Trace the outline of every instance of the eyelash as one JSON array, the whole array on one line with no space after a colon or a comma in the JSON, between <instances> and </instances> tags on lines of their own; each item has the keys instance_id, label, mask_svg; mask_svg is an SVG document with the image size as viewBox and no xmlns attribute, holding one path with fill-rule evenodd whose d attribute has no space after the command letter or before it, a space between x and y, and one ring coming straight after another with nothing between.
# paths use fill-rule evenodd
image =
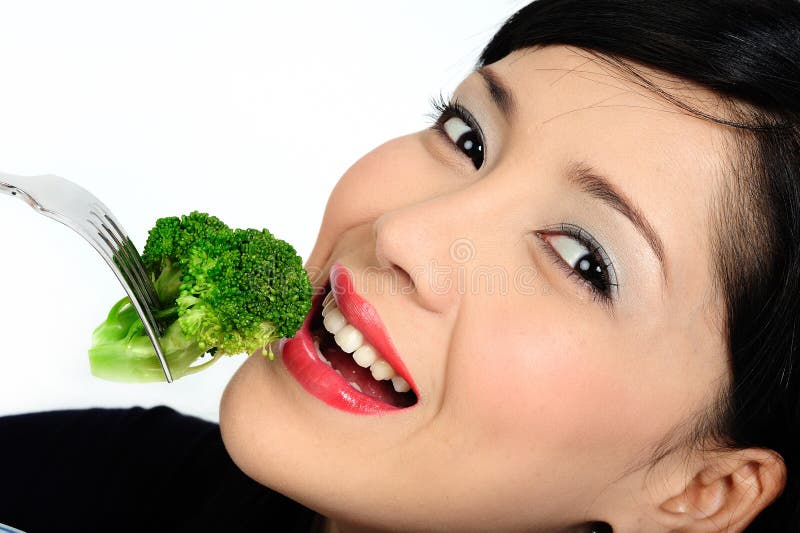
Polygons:
<instances>
[{"instance_id":1,"label":"eyelash","mask_svg":"<svg viewBox=\"0 0 800 533\"><path fill-rule=\"evenodd\" d=\"M485 149L485 137L480 126L469 111L460 104L456 98L449 100L440 95L431 99L431 104L433 111L429 116L434 122L432 126L433 130L440 134L441 137L456 150L463 155L471 159L474 167L479 170L483 164L486 156ZM445 123L451 118L458 118L464 122L475 134L478 138L480 157L481 162L477 163L473 158L454 142L445 129Z\"/></svg>"},{"instance_id":2,"label":"eyelash","mask_svg":"<svg viewBox=\"0 0 800 533\"><path fill-rule=\"evenodd\" d=\"M591 293L594 301L597 301L609 309L613 303L613 294L618 286L614 267L606 252L593 237L577 226L570 224L563 223L548 228L544 231L536 233L545 251L554 259L554 263L566 273L568 278L573 278L577 284ZM581 276L579 272L565 261L561 256L546 240L544 233L560 234L574 239L583 245L588 250L590 256L603 268L602 281L602 286Z\"/></svg>"},{"instance_id":3,"label":"eyelash","mask_svg":"<svg viewBox=\"0 0 800 533\"><path fill-rule=\"evenodd\" d=\"M618 285L615 281L616 277L613 265L605 251L594 238L578 226L564 223L546 229L551 233L562 234L574 239L586 248L591 256L604 270L602 277L603 286L598 287L596 283L584 278L576 269L569 265L553 247L546 241L541 232L535 232L542 245L557 266L565 272L568 278L572 278L582 288L589 291L594 301L598 302L606 308L611 308L613 301L612 293ZM485 148L485 138L481 128L470 112L460 105L457 99L446 100L441 94L431 99L433 111L429 116L433 121L432 129L438 133L445 141L461 154L469 157L452 139L443 126L450 118L457 117L466 123L479 137L481 146ZM472 161L477 170L481 167ZM485 150L482 155L485 159Z\"/></svg>"}]
</instances>

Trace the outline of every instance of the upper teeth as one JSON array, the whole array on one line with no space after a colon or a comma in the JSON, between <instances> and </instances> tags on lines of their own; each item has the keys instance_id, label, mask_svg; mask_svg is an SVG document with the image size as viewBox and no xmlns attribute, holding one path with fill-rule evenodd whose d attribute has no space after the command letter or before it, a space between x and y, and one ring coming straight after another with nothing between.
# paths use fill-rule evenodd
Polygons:
<instances>
[{"instance_id":1,"label":"upper teeth","mask_svg":"<svg viewBox=\"0 0 800 533\"><path fill-rule=\"evenodd\" d=\"M380 357L372 346L364 341L364 336L357 328L347 322L338 307L331 291L326 297L323 303L324 307L322 312L324 328L332 334L337 345L346 353L352 353L356 363L363 368L369 368L375 380L391 380L394 389L398 392L406 392L410 390L410 386L407 381L396 373L389 363Z\"/></svg>"}]
</instances>

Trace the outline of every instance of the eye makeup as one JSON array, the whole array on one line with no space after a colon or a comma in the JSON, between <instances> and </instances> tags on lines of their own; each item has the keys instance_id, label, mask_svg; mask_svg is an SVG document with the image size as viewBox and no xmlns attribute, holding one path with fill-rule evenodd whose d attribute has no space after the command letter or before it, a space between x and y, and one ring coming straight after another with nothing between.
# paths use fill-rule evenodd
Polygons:
<instances>
[{"instance_id":1,"label":"eye makeup","mask_svg":"<svg viewBox=\"0 0 800 533\"><path fill-rule=\"evenodd\" d=\"M587 232L578 226L571 224L563 223L535 232L537 236L543 244L544 250L555 260L555 264L560 267L580 286L591 293L592 297L609 308L612 304L618 285L616 271L608 255L600 244Z\"/></svg>"},{"instance_id":2,"label":"eye makeup","mask_svg":"<svg viewBox=\"0 0 800 533\"><path fill-rule=\"evenodd\" d=\"M485 160L485 137L480 126L471 113L456 100L446 100L441 94L438 99L433 99L431 103L435 111L433 129L438 133L449 143L470 159L476 170L481 168Z\"/></svg>"}]
</instances>

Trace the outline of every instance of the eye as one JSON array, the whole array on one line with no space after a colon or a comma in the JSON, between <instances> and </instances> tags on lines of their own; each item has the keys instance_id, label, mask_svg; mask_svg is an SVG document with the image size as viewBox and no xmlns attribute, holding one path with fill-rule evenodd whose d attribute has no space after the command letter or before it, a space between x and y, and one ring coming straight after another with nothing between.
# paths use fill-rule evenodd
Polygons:
<instances>
[{"instance_id":1,"label":"eye","mask_svg":"<svg viewBox=\"0 0 800 533\"><path fill-rule=\"evenodd\" d=\"M482 167L485 156L483 136L479 126L470 113L456 102L449 102L441 99L433 102L434 109L438 112L433 129L440 133L446 141L453 145L471 160L476 170Z\"/></svg>"},{"instance_id":2,"label":"eye","mask_svg":"<svg viewBox=\"0 0 800 533\"><path fill-rule=\"evenodd\" d=\"M614 268L606 253L593 237L580 228L569 224L562 224L554 231L538 233L538 235L545 244L545 249L557 258L557 263L566 270L569 277L578 276L577 282L584 286L605 303L611 303L613 288L617 286Z\"/></svg>"}]
</instances>

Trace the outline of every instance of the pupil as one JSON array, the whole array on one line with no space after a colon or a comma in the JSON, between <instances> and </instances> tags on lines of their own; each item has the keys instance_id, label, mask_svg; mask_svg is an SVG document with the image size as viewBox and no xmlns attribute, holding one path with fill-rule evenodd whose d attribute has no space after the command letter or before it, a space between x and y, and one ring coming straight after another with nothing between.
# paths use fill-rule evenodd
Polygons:
<instances>
[{"instance_id":1,"label":"pupil","mask_svg":"<svg viewBox=\"0 0 800 533\"><path fill-rule=\"evenodd\" d=\"M607 284L601 267L592 256L588 255L579 259L577 267L583 277L600 290L604 290Z\"/></svg>"},{"instance_id":2,"label":"pupil","mask_svg":"<svg viewBox=\"0 0 800 533\"><path fill-rule=\"evenodd\" d=\"M470 131L470 132L463 134L458 140L457 144L471 159L476 169L481 168L483 161L483 148L477 133L474 131Z\"/></svg>"}]
</instances>

